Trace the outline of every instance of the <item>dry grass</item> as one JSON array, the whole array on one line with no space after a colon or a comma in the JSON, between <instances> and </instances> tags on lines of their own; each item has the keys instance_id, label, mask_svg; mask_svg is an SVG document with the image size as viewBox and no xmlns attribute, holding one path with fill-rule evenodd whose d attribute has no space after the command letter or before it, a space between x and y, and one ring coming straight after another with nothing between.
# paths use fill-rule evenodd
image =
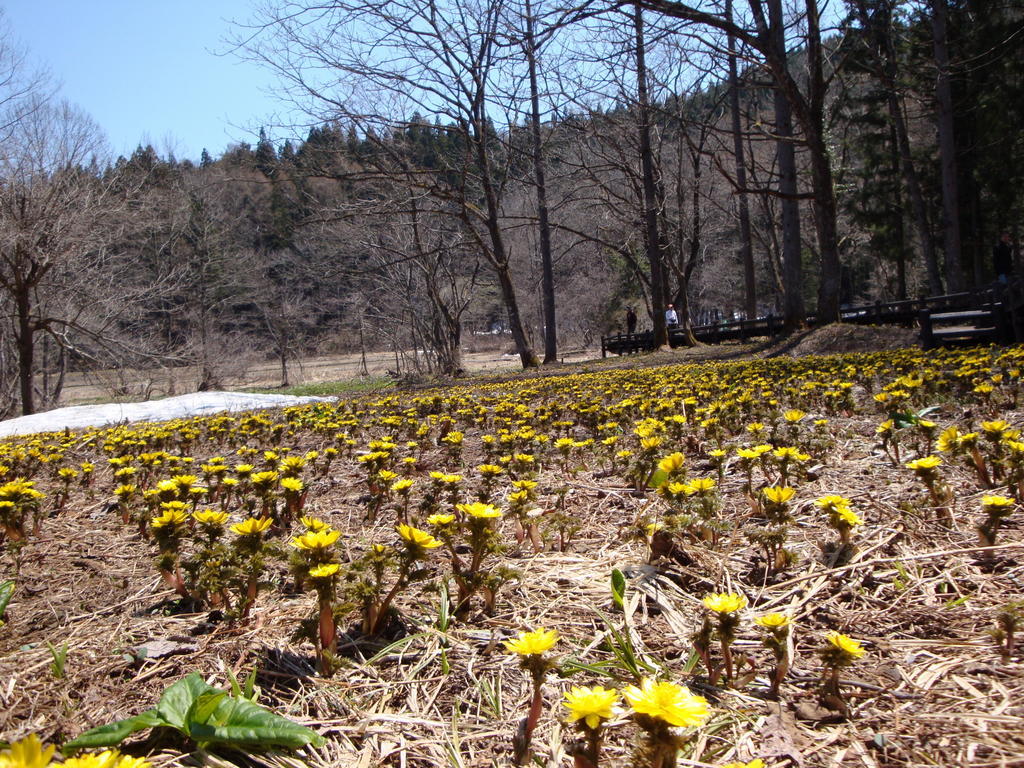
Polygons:
<instances>
[{"instance_id":1,"label":"dry grass","mask_svg":"<svg viewBox=\"0 0 1024 768\"><path fill-rule=\"evenodd\" d=\"M632 638L637 654L672 679L687 682L711 701L716 715L683 753L682 765L700 766L761 757L771 766L1024 765L1024 668L1021 657L1002 658L988 635L997 608L1024 595L1024 536L1019 512L1009 520L995 549L980 550L974 529L980 493L972 476L957 468L949 476L956 493L953 527L939 526L921 501L922 489L909 471L894 467L875 446L873 415L834 420L838 443L816 480L801 483L792 543L801 560L781 576L766 578L756 561L757 554L740 533L727 538L717 551L687 544L669 560L648 563L647 544L625 535L633 522L658 500L634 495L619 479L586 469L567 477L555 467L544 469L540 488L568 487L564 506L581 526L568 551L518 551L508 535L506 559L521 575L501 593L494 616L475 612L443 635L434 629L439 595L413 589L399 601L402 626L381 642L362 638L353 630L341 642L344 667L330 679L315 675L312 645L290 639L300 619L312 614L314 597L278 589L263 595L249 622L234 624L206 614L179 613L152 566L153 547L106 509L106 496L75 492L65 510L44 521L42 532L22 550L17 595L0 636L0 737L12 740L33 732L57 742L151 707L165 687L193 669L222 686L229 668L239 676L258 668L261 703L314 728L329 739L302 757L184 755L171 745L140 742L156 765L194 764L220 766L228 759L265 766L478 766L509 763L511 736L530 699L529 683L500 643L520 630L541 626L559 629L563 656L590 663L610 660L608 619ZM686 671L705 593L725 589L745 592L751 602L737 645L759 663L759 678L739 691L720 687ZM343 462L312 488L310 510L346 533L349 547L394 539L391 513L371 524L364 521L361 475L354 462ZM816 706L821 667L816 654L826 630L840 630L865 641L869 654L843 673L851 716L843 720ZM771 663L748 617L773 609L794 615L796 661L778 702L766 699L764 675ZM837 569L823 564L822 546L833 537L809 503L826 492L847 495L865 520L852 561ZM536 759L545 766L570 765L571 728L561 721L560 695L570 685L609 681L580 671L565 681L552 674L545 685L546 710L533 740ZM604 756L607 765L625 765L638 739L636 728L623 718L609 733ZM722 488L726 516L741 525L750 512L738 473L729 473ZM608 576L615 567L630 577L625 612L613 611ZM174 654L138 661L128 650L154 640L174 641ZM69 644L65 678L54 679L47 642ZM963 415L951 404L933 418L945 424ZM0 575L15 571L14 555L0 557ZM553 510L559 503L553 491L540 504ZM1002 416L1020 427L1024 415L1015 411ZM427 468L444 466L440 455L430 455ZM283 565L273 574L279 585L287 581ZM452 669L442 673L442 646ZM75 460L95 458L85 446ZM109 488L108 469L96 485Z\"/></svg>"}]
</instances>

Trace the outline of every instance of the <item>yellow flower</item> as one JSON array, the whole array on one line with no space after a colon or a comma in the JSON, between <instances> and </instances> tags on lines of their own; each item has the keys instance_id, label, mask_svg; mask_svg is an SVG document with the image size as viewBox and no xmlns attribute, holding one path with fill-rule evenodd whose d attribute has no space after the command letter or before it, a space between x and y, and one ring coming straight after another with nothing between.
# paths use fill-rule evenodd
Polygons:
<instances>
[{"instance_id":1,"label":"yellow flower","mask_svg":"<svg viewBox=\"0 0 1024 768\"><path fill-rule=\"evenodd\" d=\"M832 494L820 497L815 501L815 505L825 512L833 512L843 508L849 509L850 501L844 497Z\"/></svg>"},{"instance_id":2,"label":"yellow flower","mask_svg":"<svg viewBox=\"0 0 1024 768\"><path fill-rule=\"evenodd\" d=\"M239 535L244 536L253 535L265 532L272 525L273 521L270 517L258 518L251 517L241 522L231 526L231 531Z\"/></svg>"},{"instance_id":3,"label":"yellow flower","mask_svg":"<svg viewBox=\"0 0 1024 768\"><path fill-rule=\"evenodd\" d=\"M399 524L396 529L402 539L412 548L432 549L442 546L441 542L434 538L431 534L406 524Z\"/></svg>"},{"instance_id":4,"label":"yellow flower","mask_svg":"<svg viewBox=\"0 0 1024 768\"><path fill-rule=\"evenodd\" d=\"M71 758L66 759L62 765L68 768L111 768L120 767L121 756L117 750L107 750L99 753L85 754Z\"/></svg>"},{"instance_id":5,"label":"yellow flower","mask_svg":"<svg viewBox=\"0 0 1024 768\"><path fill-rule=\"evenodd\" d=\"M315 531L310 531L300 536L293 538L291 543L293 547L302 550L311 550L326 549L334 544L340 537L340 531L329 529Z\"/></svg>"},{"instance_id":6,"label":"yellow flower","mask_svg":"<svg viewBox=\"0 0 1024 768\"><path fill-rule=\"evenodd\" d=\"M682 469L685 463L685 458L682 453L676 452L665 457L658 462L658 469L669 475L677 473Z\"/></svg>"},{"instance_id":7,"label":"yellow flower","mask_svg":"<svg viewBox=\"0 0 1024 768\"><path fill-rule=\"evenodd\" d=\"M151 768L150 762L144 758L128 756L122 755L115 768Z\"/></svg>"},{"instance_id":8,"label":"yellow flower","mask_svg":"<svg viewBox=\"0 0 1024 768\"><path fill-rule=\"evenodd\" d=\"M798 409L790 409L783 414L783 418L789 423L794 424L800 421L807 415L805 412Z\"/></svg>"},{"instance_id":9,"label":"yellow flower","mask_svg":"<svg viewBox=\"0 0 1024 768\"><path fill-rule=\"evenodd\" d=\"M693 694L683 686L667 681L656 682L648 678L643 680L640 687L630 685L623 690L623 695L636 713L663 721L669 725L679 727L689 727L699 725L709 717L708 702L702 697Z\"/></svg>"},{"instance_id":10,"label":"yellow flower","mask_svg":"<svg viewBox=\"0 0 1024 768\"><path fill-rule=\"evenodd\" d=\"M651 537L658 531L664 529L664 523L657 521L649 523L645 526L645 530L648 536Z\"/></svg>"},{"instance_id":11,"label":"yellow flower","mask_svg":"<svg viewBox=\"0 0 1024 768\"><path fill-rule=\"evenodd\" d=\"M177 487L187 489L196 483L198 479L195 475L190 475L184 474L175 476L171 479Z\"/></svg>"},{"instance_id":12,"label":"yellow flower","mask_svg":"<svg viewBox=\"0 0 1024 768\"><path fill-rule=\"evenodd\" d=\"M300 518L300 523L309 531L318 531L327 529L330 527L328 523L312 516L304 516Z\"/></svg>"},{"instance_id":13,"label":"yellow flower","mask_svg":"<svg viewBox=\"0 0 1024 768\"><path fill-rule=\"evenodd\" d=\"M1014 499L998 495L985 495L982 499L982 506L985 508L1008 508L1013 506Z\"/></svg>"},{"instance_id":14,"label":"yellow flower","mask_svg":"<svg viewBox=\"0 0 1024 768\"><path fill-rule=\"evenodd\" d=\"M741 594L735 593L713 593L704 597L702 601L705 607L713 612L723 614L734 613L746 607L747 603L746 597Z\"/></svg>"},{"instance_id":15,"label":"yellow flower","mask_svg":"<svg viewBox=\"0 0 1024 768\"><path fill-rule=\"evenodd\" d=\"M795 490L787 486L770 486L762 489L762 493L767 501L774 504L783 504L788 502L795 496Z\"/></svg>"},{"instance_id":16,"label":"yellow flower","mask_svg":"<svg viewBox=\"0 0 1024 768\"><path fill-rule=\"evenodd\" d=\"M959 436L959 432L956 426L950 426L941 433L936 443L937 450L944 452L950 452L956 447Z\"/></svg>"},{"instance_id":17,"label":"yellow flower","mask_svg":"<svg viewBox=\"0 0 1024 768\"><path fill-rule=\"evenodd\" d=\"M55 747L49 746L44 748L39 738L33 733L21 740L10 744L10 749L0 752L0 768L46 768L50 763Z\"/></svg>"},{"instance_id":18,"label":"yellow flower","mask_svg":"<svg viewBox=\"0 0 1024 768\"><path fill-rule=\"evenodd\" d=\"M460 504L456 505L459 510L475 518L496 518L502 515L500 511L491 505L480 502L474 502L467 504Z\"/></svg>"},{"instance_id":19,"label":"yellow flower","mask_svg":"<svg viewBox=\"0 0 1024 768\"><path fill-rule=\"evenodd\" d=\"M709 493L716 487L716 481L712 478L697 478L687 483L685 489L686 493L699 495Z\"/></svg>"},{"instance_id":20,"label":"yellow flower","mask_svg":"<svg viewBox=\"0 0 1024 768\"><path fill-rule=\"evenodd\" d=\"M613 708L618 700L618 692L613 689L606 689L601 686L595 686L590 688L574 686L564 694L563 704L569 711L568 722L583 720L588 728L593 729L598 728L602 720L610 719L613 715Z\"/></svg>"},{"instance_id":21,"label":"yellow flower","mask_svg":"<svg viewBox=\"0 0 1024 768\"><path fill-rule=\"evenodd\" d=\"M763 760L759 758L756 758L747 763L739 762L731 762L723 765L721 768L765 768L765 764Z\"/></svg>"},{"instance_id":22,"label":"yellow flower","mask_svg":"<svg viewBox=\"0 0 1024 768\"><path fill-rule=\"evenodd\" d=\"M942 464L942 458L933 455L911 461L905 464L906 467L914 471L923 470L927 471L936 468Z\"/></svg>"},{"instance_id":23,"label":"yellow flower","mask_svg":"<svg viewBox=\"0 0 1024 768\"><path fill-rule=\"evenodd\" d=\"M310 569L309 574L309 578L318 579L333 577L339 570L341 566L337 563L326 563Z\"/></svg>"},{"instance_id":24,"label":"yellow flower","mask_svg":"<svg viewBox=\"0 0 1024 768\"><path fill-rule=\"evenodd\" d=\"M408 491L413 486L414 482L413 480L406 478L395 481L390 488L391 492L402 494Z\"/></svg>"},{"instance_id":25,"label":"yellow flower","mask_svg":"<svg viewBox=\"0 0 1024 768\"><path fill-rule=\"evenodd\" d=\"M810 457L808 454L801 452L798 448L789 446L784 446L775 449L772 453L775 458L781 461L789 461L789 460L801 462L807 461Z\"/></svg>"},{"instance_id":26,"label":"yellow flower","mask_svg":"<svg viewBox=\"0 0 1024 768\"><path fill-rule=\"evenodd\" d=\"M304 487L302 480L295 477L285 477L280 480L280 487L287 493L301 493Z\"/></svg>"},{"instance_id":27,"label":"yellow flower","mask_svg":"<svg viewBox=\"0 0 1024 768\"><path fill-rule=\"evenodd\" d=\"M453 523L456 517L452 514L433 514L428 517L426 522L430 525L441 526Z\"/></svg>"},{"instance_id":28,"label":"yellow flower","mask_svg":"<svg viewBox=\"0 0 1024 768\"><path fill-rule=\"evenodd\" d=\"M866 652L860 641L853 639L848 636L835 631L829 631L826 636L826 640L837 649L853 659L860 659Z\"/></svg>"},{"instance_id":29,"label":"yellow flower","mask_svg":"<svg viewBox=\"0 0 1024 768\"><path fill-rule=\"evenodd\" d=\"M168 526L182 525L186 523L188 516L184 510L176 508L165 508L160 515L152 519L151 526L154 529L159 529Z\"/></svg>"},{"instance_id":30,"label":"yellow flower","mask_svg":"<svg viewBox=\"0 0 1024 768\"><path fill-rule=\"evenodd\" d=\"M202 525L221 526L225 524L229 517L228 512L213 510L201 510L193 513L194 519Z\"/></svg>"},{"instance_id":31,"label":"yellow flower","mask_svg":"<svg viewBox=\"0 0 1024 768\"><path fill-rule=\"evenodd\" d=\"M640 442L641 448L647 451L653 451L660 447L663 441L661 437L657 436L648 437L642 438Z\"/></svg>"},{"instance_id":32,"label":"yellow flower","mask_svg":"<svg viewBox=\"0 0 1024 768\"><path fill-rule=\"evenodd\" d=\"M508 502L513 505L522 504L529 500L529 492L524 490L520 491L515 491L508 494Z\"/></svg>"},{"instance_id":33,"label":"yellow flower","mask_svg":"<svg viewBox=\"0 0 1024 768\"><path fill-rule=\"evenodd\" d=\"M1003 433L1010 429L1009 423L1004 420L995 420L993 421L983 421L981 424L982 431L989 437L994 440L1000 439Z\"/></svg>"},{"instance_id":34,"label":"yellow flower","mask_svg":"<svg viewBox=\"0 0 1024 768\"><path fill-rule=\"evenodd\" d=\"M558 632L554 630L546 630L542 628L532 631L521 632L517 638L504 642L507 652L518 654L523 656L540 655L551 649L559 639Z\"/></svg>"},{"instance_id":35,"label":"yellow flower","mask_svg":"<svg viewBox=\"0 0 1024 768\"><path fill-rule=\"evenodd\" d=\"M755 623L767 629L775 629L789 626L793 623L791 617L785 614L774 612L755 618Z\"/></svg>"},{"instance_id":36,"label":"yellow flower","mask_svg":"<svg viewBox=\"0 0 1024 768\"><path fill-rule=\"evenodd\" d=\"M855 527L861 525L863 521L854 511L847 506L839 506L830 512L835 516L837 522L851 527Z\"/></svg>"}]
</instances>

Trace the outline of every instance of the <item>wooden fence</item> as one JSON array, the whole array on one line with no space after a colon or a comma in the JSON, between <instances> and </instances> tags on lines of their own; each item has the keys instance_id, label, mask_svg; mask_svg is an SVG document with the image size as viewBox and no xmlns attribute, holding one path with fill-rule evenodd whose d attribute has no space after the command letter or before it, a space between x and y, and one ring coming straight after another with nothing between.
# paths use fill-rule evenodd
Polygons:
<instances>
[{"instance_id":1,"label":"wooden fence","mask_svg":"<svg viewBox=\"0 0 1024 768\"><path fill-rule=\"evenodd\" d=\"M996 342L1009 343L1024 341L1024 282L1017 278L1006 284L995 284L986 288L958 293L849 307L840 311L840 322L854 324L920 326L922 343L926 347L946 343ZM771 314L761 318L723 322L693 326L692 331L695 338L704 344L779 335L784 329L782 319ZM610 354L628 354L655 349L653 331L602 336L602 358ZM686 340L683 329L669 329L669 342L672 347L685 346ZM936 328L940 323L957 323L961 326L946 331ZM815 325L817 317L813 314L806 317L807 325Z\"/></svg>"}]
</instances>

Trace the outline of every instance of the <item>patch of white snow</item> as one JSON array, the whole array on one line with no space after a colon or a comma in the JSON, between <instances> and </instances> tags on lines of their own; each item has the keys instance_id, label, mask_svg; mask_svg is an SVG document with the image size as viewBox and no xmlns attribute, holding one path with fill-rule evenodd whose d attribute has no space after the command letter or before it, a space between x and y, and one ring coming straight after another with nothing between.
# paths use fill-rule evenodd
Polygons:
<instances>
[{"instance_id":1,"label":"patch of white snow","mask_svg":"<svg viewBox=\"0 0 1024 768\"><path fill-rule=\"evenodd\" d=\"M227 392L200 392L147 402L102 404L67 407L41 413L0 421L0 437L69 430L76 431L85 428L132 422L154 422L186 417L208 415L228 411L240 411L291 406L314 402L329 401L334 398Z\"/></svg>"}]
</instances>

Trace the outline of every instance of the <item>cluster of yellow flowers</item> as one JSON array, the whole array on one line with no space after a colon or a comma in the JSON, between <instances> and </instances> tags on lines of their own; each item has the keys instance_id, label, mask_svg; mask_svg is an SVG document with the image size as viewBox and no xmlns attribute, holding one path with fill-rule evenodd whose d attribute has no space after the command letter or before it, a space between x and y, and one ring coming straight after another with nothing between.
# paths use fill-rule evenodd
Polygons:
<instances>
[{"instance_id":1,"label":"cluster of yellow flowers","mask_svg":"<svg viewBox=\"0 0 1024 768\"><path fill-rule=\"evenodd\" d=\"M350 576L350 557L378 577L363 593L364 627L381 628L394 595L413 577L454 579L456 614L482 595L488 611L503 579L513 578L498 567L502 548L528 543L541 550L554 527L545 525L568 492L564 475L582 470L641 494L655 494L652 517L639 522L652 546L666 536L708 547L732 540L737 507L744 509L742 532L763 551L765 575L794 562L786 547L786 527L802 514L836 530L845 553L872 509L855 496L804 494L817 469L834 457L835 425L866 407L885 416L875 433L887 451L923 481L937 508L950 503L941 474L957 466L975 474L984 491L978 533L988 545L1024 497L1024 446L1020 430L998 415L1017 406L1023 350L921 352L911 350L793 360L779 359L580 374L415 393L390 393L261 413L196 418L26 437L0 442L0 520L6 540L21 541L44 511L67 511L69 497L108 494L122 517L159 547L161 574L183 596L224 605L230 597L243 615L256 598L262 570L285 549L292 554L293 575L318 592L322 652L331 648L337 588ZM635 714L676 727L704 722L708 703L670 682L646 680L620 690L573 687L565 696L571 720L595 729L623 699ZM362 497L368 519L383 519L392 542L365 542L359 532L332 528L321 490L340 489ZM734 592L704 597L709 638L721 643L727 680L737 678L729 645L746 598ZM940 426L919 412L943 391L985 415L980 423ZM865 653L855 639L830 634L825 662L835 668ZM544 655L558 638L553 632L509 641L508 650L524 656ZM754 622L778 641L792 619L769 613ZM116 761L106 768L134 768Z\"/></svg>"},{"instance_id":2,"label":"cluster of yellow flowers","mask_svg":"<svg viewBox=\"0 0 1024 768\"><path fill-rule=\"evenodd\" d=\"M151 764L145 759L124 755L116 750L109 750L97 753L89 753L67 758L61 762L54 761L55 746L44 746L36 735L31 735L11 744L7 750L0 751L0 768L75 768L150 768Z\"/></svg>"}]
</instances>

